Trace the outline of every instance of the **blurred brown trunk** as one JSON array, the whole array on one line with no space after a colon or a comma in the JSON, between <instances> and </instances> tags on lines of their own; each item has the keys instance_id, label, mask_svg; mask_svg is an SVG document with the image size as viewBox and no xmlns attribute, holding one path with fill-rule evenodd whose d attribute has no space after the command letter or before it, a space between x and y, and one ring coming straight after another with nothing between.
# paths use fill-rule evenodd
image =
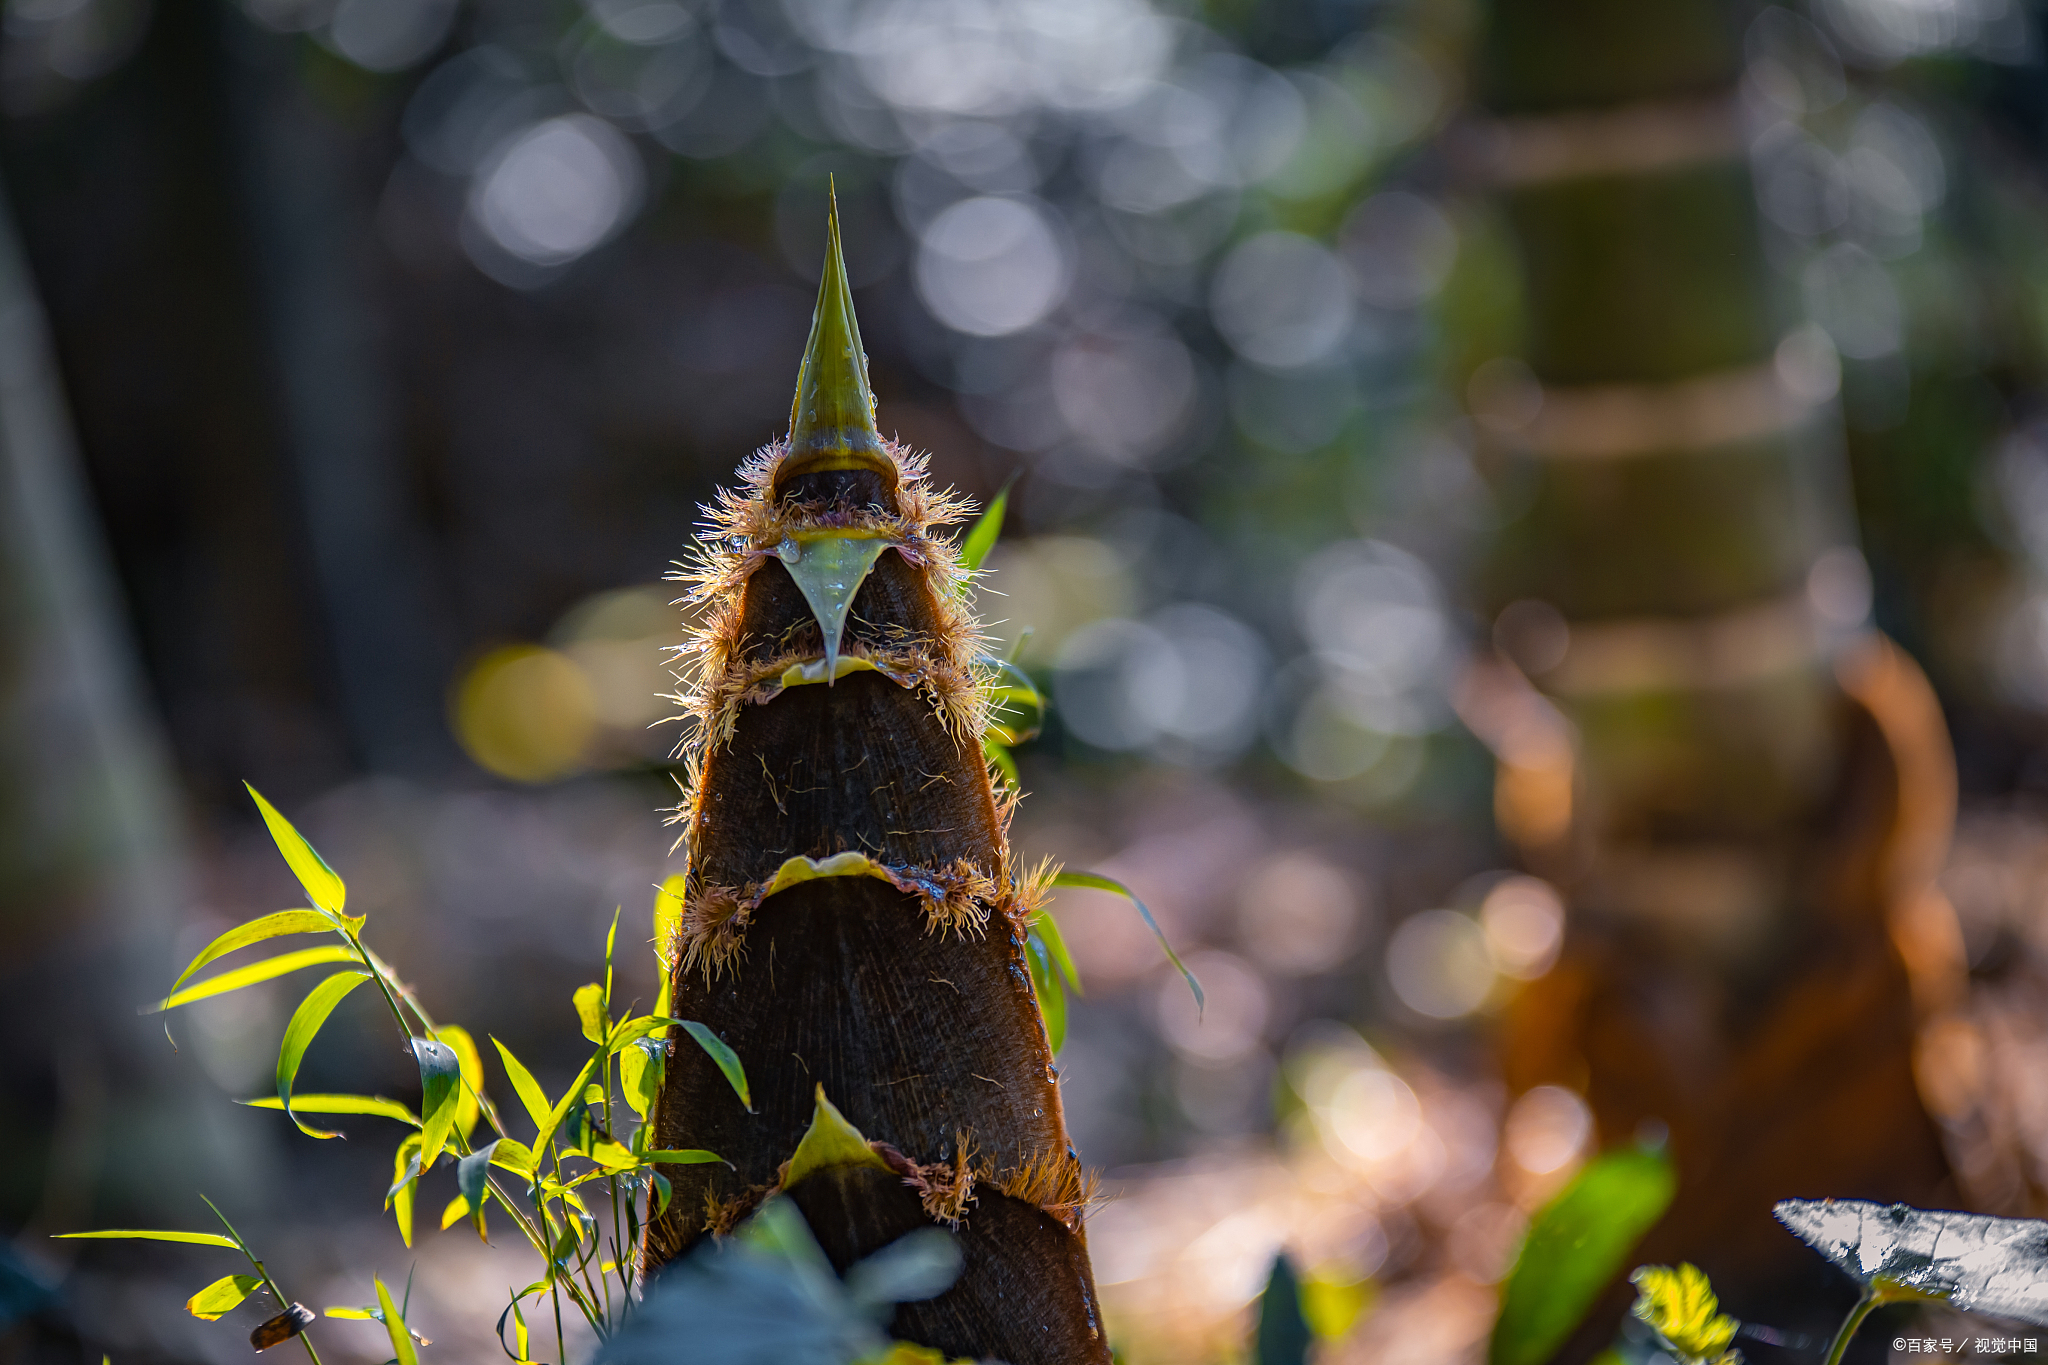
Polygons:
<instances>
[{"instance_id":1,"label":"blurred brown trunk","mask_svg":"<svg viewBox=\"0 0 2048 1365\"><path fill-rule=\"evenodd\" d=\"M1502 620L1498 692L1512 692L1518 663L1561 716L1560 743L1500 746L1503 828L1566 893L1574 911L1564 957L1511 1008L1502 1046L1512 1088L1561 1083L1585 1093L1603 1145L1627 1142L1652 1120L1668 1125L1681 1191L1639 1258L1700 1263L1738 1312L1809 1272L1806 1251L1771 1222L1771 1204L1792 1195L1955 1202L1940 1131L1915 1087L1916 1030L1961 990L1963 964L1952 914L1933 888L1953 819L1954 767L1938 705L1914 664L1871 632L1859 602L1853 534L1824 340L1810 330L1790 334L1760 243L1736 101L1740 15L1714 0L1494 0L1481 84L1492 118L1474 136L1521 253L1526 303L1525 380L1505 366L1474 395L1505 476L1525 482L1525 510L1502 530L1486 587ZM1582 1360L1605 1344L1628 1294L1621 1286L1564 1356Z\"/></svg>"}]
</instances>

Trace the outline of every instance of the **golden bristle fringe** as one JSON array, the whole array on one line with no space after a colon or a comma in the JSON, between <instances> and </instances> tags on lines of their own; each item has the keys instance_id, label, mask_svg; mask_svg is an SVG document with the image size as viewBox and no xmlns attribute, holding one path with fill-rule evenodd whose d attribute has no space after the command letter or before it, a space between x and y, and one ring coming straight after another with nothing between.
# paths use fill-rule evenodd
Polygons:
<instances>
[{"instance_id":1,"label":"golden bristle fringe","mask_svg":"<svg viewBox=\"0 0 2048 1365\"><path fill-rule=\"evenodd\" d=\"M926 933L982 934L991 915L1023 928L1042 905L1060 865L1049 857L1025 872L1011 861L1006 823L1015 806L1014 797L999 808L1003 834L1004 864L992 878L968 859L957 859L940 869L883 866L891 886L916 897L926 916ZM674 939L662 948L676 977L701 970L708 985L745 955L745 931L767 894L767 883L755 882L742 887L692 884L686 888L684 909Z\"/></svg>"},{"instance_id":2,"label":"golden bristle fringe","mask_svg":"<svg viewBox=\"0 0 2048 1365\"><path fill-rule=\"evenodd\" d=\"M897 513L826 502L789 502L773 497L773 475L786 450L780 441L758 452L739 469L740 490L721 489L716 502L702 508L709 524L699 535L702 546L695 560L669 576L690 586L683 601L706 608L701 626L675 651L675 662L693 684L673 696L695 726L678 750L707 752L729 740L738 711L761 680L762 665L741 663L740 601L746 579L787 537L810 530L862 530L882 534L924 571L937 605L938 627L929 638L905 634L890 649L868 655L850 641L846 653L879 662L892 654L905 666L894 671L916 675L956 740L978 742L987 725L991 680L976 659L985 642L964 598L971 575L962 567L955 544L930 533L966 520L972 504L951 490L934 490L927 479L928 456L889 441L884 448L898 469ZM781 663L800 662L817 656L789 654Z\"/></svg>"},{"instance_id":3,"label":"golden bristle fringe","mask_svg":"<svg viewBox=\"0 0 2048 1365\"><path fill-rule=\"evenodd\" d=\"M1087 1169L1070 1153L1041 1153L1014 1171L983 1174L978 1178L1011 1198L1037 1207L1073 1231L1078 1231L1090 1209L1100 1198L1100 1174Z\"/></svg>"}]
</instances>

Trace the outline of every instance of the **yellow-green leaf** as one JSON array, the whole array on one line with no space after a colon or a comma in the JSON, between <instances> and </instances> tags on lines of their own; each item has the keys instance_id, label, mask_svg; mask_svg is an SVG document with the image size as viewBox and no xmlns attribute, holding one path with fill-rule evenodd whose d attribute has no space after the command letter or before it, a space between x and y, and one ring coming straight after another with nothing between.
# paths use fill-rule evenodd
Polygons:
<instances>
[{"instance_id":1,"label":"yellow-green leaf","mask_svg":"<svg viewBox=\"0 0 2048 1365\"><path fill-rule=\"evenodd\" d=\"M1719 1312L1717 1298L1705 1273L1687 1262L1676 1267L1642 1266L1629 1276L1639 1293L1632 1311L1687 1361L1716 1362L1727 1349L1740 1325L1735 1319Z\"/></svg>"},{"instance_id":2,"label":"yellow-green leaf","mask_svg":"<svg viewBox=\"0 0 2048 1365\"><path fill-rule=\"evenodd\" d=\"M813 1121L781 1172L779 1187L786 1191L808 1176L822 1170L843 1166L867 1165L888 1171L888 1165L869 1145L867 1140L826 1097L823 1084L816 1086Z\"/></svg>"},{"instance_id":3,"label":"yellow-green leaf","mask_svg":"<svg viewBox=\"0 0 2048 1365\"><path fill-rule=\"evenodd\" d=\"M412 1245L412 1227L420 1170L419 1156L423 1141L421 1133L412 1133L403 1140L395 1153L392 1184L387 1194L386 1207L392 1211L403 1241L408 1248Z\"/></svg>"},{"instance_id":4,"label":"yellow-green leaf","mask_svg":"<svg viewBox=\"0 0 2048 1365\"><path fill-rule=\"evenodd\" d=\"M375 1281L379 1304L394 1353L396 1365L420 1365L411 1335L403 1318L384 1283L378 1277Z\"/></svg>"},{"instance_id":5,"label":"yellow-green leaf","mask_svg":"<svg viewBox=\"0 0 2048 1365\"><path fill-rule=\"evenodd\" d=\"M537 1166L537 1159L532 1151L524 1144L514 1139L505 1138L494 1141L490 1146L491 1154L490 1163L530 1178Z\"/></svg>"},{"instance_id":6,"label":"yellow-green leaf","mask_svg":"<svg viewBox=\"0 0 2048 1365\"><path fill-rule=\"evenodd\" d=\"M225 1247L231 1249L240 1249L235 1241L220 1234L154 1230L111 1229L53 1235L57 1239L146 1240Z\"/></svg>"},{"instance_id":7,"label":"yellow-green leaf","mask_svg":"<svg viewBox=\"0 0 2048 1365\"><path fill-rule=\"evenodd\" d=\"M311 966L335 963L356 963L362 961L352 948L339 944L299 950L259 961L206 979L145 1008L143 1013L156 1013L273 979Z\"/></svg>"},{"instance_id":8,"label":"yellow-green leaf","mask_svg":"<svg viewBox=\"0 0 2048 1365\"><path fill-rule=\"evenodd\" d=\"M643 1121L647 1118L661 1087L665 1067L666 1043L659 1039L645 1037L631 1041L619 1050L621 1087L627 1103Z\"/></svg>"},{"instance_id":9,"label":"yellow-green leaf","mask_svg":"<svg viewBox=\"0 0 2048 1365\"><path fill-rule=\"evenodd\" d=\"M719 1154L703 1149L657 1149L643 1153L642 1160L648 1165L667 1164L703 1164L716 1163L729 1164Z\"/></svg>"},{"instance_id":10,"label":"yellow-green leaf","mask_svg":"<svg viewBox=\"0 0 2048 1365\"><path fill-rule=\"evenodd\" d=\"M346 893L345 883L288 821L252 786L245 782L245 787L255 800L275 843L315 906L340 916L344 908Z\"/></svg>"},{"instance_id":11,"label":"yellow-green leaf","mask_svg":"<svg viewBox=\"0 0 2048 1365\"><path fill-rule=\"evenodd\" d=\"M503 1043L493 1036L492 1040L504 1063L507 1074L523 1106L538 1129L547 1124L550 1108L544 1093L529 1071Z\"/></svg>"},{"instance_id":12,"label":"yellow-green leaf","mask_svg":"<svg viewBox=\"0 0 2048 1365\"><path fill-rule=\"evenodd\" d=\"M342 1136L336 1132L311 1128L297 1118L292 1109L292 1086L306 1050L339 1002L369 978L364 971L346 971L332 975L317 986L301 1003L288 1023L281 1042L276 1071L278 1094L283 1109L301 1131L316 1138L332 1138Z\"/></svg>"},{"instance_id":13,"label":"yellow-green leaf","mask_svg":"<svg viewBox=\"0 0 2048 1365\"><path fill-rule=\"evenodd\" d=\"M752 1112L749 1083L737 1053L707 1026L698 1021L677 1021L718 1067L748 1112Z\"/></svg>"},{"instance_id":14,"label":"yellow-green leaf","mask_svg":"<svg viewBox=\"0 0 2048 1365\"><path fill-rule=\"evenodd\" d=\"M666 878L657 890L652 915L653 938L659 970L659 990L655 1013L667 1016L671 1007L672 981L672 954L683 916L687 879L683 873L675 873Z\"/></svg>"},{"instance_id":15,"label":"yellow-green leaf","mask_svg":"<svg viewBox=\"0 0 2048 1365\"><path fill-rule=\"evenodd\" d=\"M419 1067L423 1091L421 1107L423 1130L422 1169L431 1169L448 1142L457 1120L462 1089L460 1059L453 1047L435 1040L412 1038L411 1045Z\"/></svg>"},{"instance_id":16,"label":"yellow-green leaf","mask_svg":"<svg viewBox=\"0 0 2048 1365\"><path fill-rule=\"evenodd\" d=\"M249 1294L263 1283L259 1277L245 1274L225 1276L207 1286L188 1299L185 1306L192 1315L202 1320L213 1321L240 1305Z\"/></svg>"},{"instance_id":17,"label":"yellow-green leaf","mask_svg":"<svg viewBox=\"0 0 2048 1365\"><path fill-rule=\"evenodd\" d=\"M454 1130L466 1140L471 1136L480 1118L481 1108L480 1098L485 1082L482 1057L472 1037L467 1030L458 1025L443 1025L436 1029L435 1037L454 1050L460 1064L460 1083L457 1094Z\"/></svg>"},{"instance_id":18,"label":"yellow-green leaf","mask_svg":"<svg viewBox=\"0 0 2048 1365\"><path fill-rule=\"evenodd\" d=\"M216 937L190 962L171 987L171 995L206 964L246 946L280 936L339 931L337 919L322 911L311 909L290 909L271 913L237 926ZM352 929L362 925L361 917L344 921Z\"/></svg>"},{"instance_id":19,"label":"yellow-green leaf","mask_svg":"<svg viewBox=\"0 0 2048 1365\"><path fill-rule=\"evenodd\" d=\"M1010 486L1014 481L1014 475L991 501L963 539L960 550L961 567L970 574L979 570L999 537L1004 518Z\"/></svg>"},{"instance_id":20,"label":"yellow-green leaf","mask_svg":"<svg viewBox=\"0 0 2048 1365\"><path fill-rule=\"evenodd\" d=\"M585 1037L597 1044L604 1045L609 1025L604 1006L604 987L597 983L590 983L574 991L573 1002Z\"/></svg>"},{"instance_id":21,"label":"yellow-green leaf","mask_svg":"<svg viewBox=\"0 0 2048 1365\"><path fill-rule=\"evenodd\" d=\"M405 1104L387 1098L344 1094L295 1094L291 1102L292 1110L298 1113L357 1114L390 1118L419 1128L420 1121ZM281 1111L285 1105L279 1097L267 1096L261 1098L236 1102L247 1107Z\"/></svg>"}]
</instances>

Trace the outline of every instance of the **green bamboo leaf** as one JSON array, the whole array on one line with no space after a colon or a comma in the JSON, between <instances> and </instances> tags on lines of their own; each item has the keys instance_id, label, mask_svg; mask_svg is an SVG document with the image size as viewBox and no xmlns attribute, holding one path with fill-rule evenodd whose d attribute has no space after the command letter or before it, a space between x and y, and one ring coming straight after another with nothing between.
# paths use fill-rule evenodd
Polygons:
<instances>
[{"instance_id":1,"label":"green bamboo leaf","mask_svg":"<svg viewBox=\"0 0 2048 1365\"><path fill-rule=\"evenodd\" d=\"M996 768L1007 784L1014 789L1021 789L1021 776L1016 763L1009 751L991 737L985 736L983 742L984 755L987 762Z\"/></svg>"},{"instance_id":2,"label":"green bamboo leaf","mask_svg":"<svg viewBox=\"0 0 2048 1365\"><path fill-rule=\"evenodd\" d=\"M1676 1173L1665 1154L1637 1147L1607 1153L1587 1165L1533 1220L1507 1282L1488 1351L1488 1365L1545 1365L1600 1293L1623 1268L1636 1243L1667 1209L1676 1187Z\"/></svg>"},{"instance_id":3,"label":"green bamboo leaf","mask_svg":"<svg viewBox=\"0 0 2048 1365\"><path fill-rule=\"evenodd\" d=\"M524 1144L514 1139L504 1138L495 1141L492 1145L491 1164L507 1169L531 1179L538 1163L536 1155Z\"/></svg>"},{"instance_id":4,"label":"green bamboo leaf","mask_svg":"<svg viewBox=\"0 0 2048 1365\"><path fill-rule=\"evenodd\" d=\"M442 1025L435 1030L435 1038L453 1049L459 1061L460 1072L456 1114L453 1129L466 1140L473 1133L481 1115L481 1101L485 1080L481 1055L472 1037L467 1030L458 1025Z\"/></svg>"},{"instance_id":5,"label":"green bamboo leaf","mask_svg":"<svg viewBox=\"0 0 2048 1365\"><path fill-rule=\"evenodd\" d=\"M667 1046L665 1040L643 1037L629 1043L619 1051L621 1086L627 1103L643 1121L647 1118L658 1095L664 1075Z\"/></svg>"},{"instance_id":6,"label":"green bamboo leaf","mask_svg":"<svg viewBox=\"0 0 2048 1365\"><path fill-rule=\"evenodd\" d=\"M641 1157L622 1144L613 1139L599 1136L591 1143L588 1154L593 1161L610 1171L625 1171L634 1169L643 1163Z\"/></svg>"},{"instance_id":7,"label":"green bamboo leaf","mask_svg":"<svg viewBox=\"0 0 2048 1365\"><path fill-rule=\"evenodd\" d=\"M253 1290L262 1284L260 1277L244 1274L225 1276L202 1289L186 1301L187 1311L201 1320L214 1321L241 1304Z\"/></svg>"},{"instance_id":8,"label":"green bamboo leaf","mask_svg":"<svg viewBox=\"0 0 2048 1365\"><path fill-rule=\"evenodd\" d=\"M647 1165L668 1164L700 1164L719 1163L731 1165L715 1152L701 1149L658 1149L644 1153L641 1158Z\"/></svg>"},{"instance_id":9,"label":"green bamboo leaf","mask_svg":"<svg viewBox=\"0 0 2048 1365\"><path fill-rule=\"evenodd\" d=\"M546 1152L552 1139L573 1106L580 1103L584 1088L607 1054L600 1052L590 1059L554 1107L545 1114L532 1148L537 1154Z\"/></svg>"},{"instance_id":10,"label":"green bamboo leaf","mask_svg":"<svg viewBox=\"0 0 2048 1365\"><path fill-rule=\"evenodd\" d=\"M500 1142L493 1141L460 1158L457 1164L457 1187L473 1215L479 1238L485 1238L484 1210L486 1186L494 1152Z\"/></svg>"},{"instance_id":11,"label":"green bamboo leaf","mask_svg":"<svg viewBox=\"0 0 2048 1365\"><path fill-rule=\"evenodd\" d=\"M1063 990L1047 944L1034 929L1027 935L1026 946L1027 966L1051 1051L1057 1053L1064 1044L1067 1013Z\"/></svg>"},{"instance_id":12,"label":"green bamboo leaf","mask_svg":"<svg viewBox=\"0 0 2048 1365\"><path fill-rule=\"evenodd\" d=\"M172 995L203 966L223 956L255 943L282 936L337 931L340 927L335 917L315 909L291 909L271 913L237 926L216 937L195 957L174 982L171 988ZM352 931L364 922L359 916L344 921Z\"/></svg>"},{"instance_id":13,"label":"green bamboo leaf","mask_svg":"<svg viewBox=\"0 0 2048 1365\"><path fill-rule=\"evenodd\" d=\"M324 1316L334 1319L349 1320L378 1320L373 1312L367 1309L344 1306L330 1306L324 1310Z\"/></svg>"},{"instance_id":14,"label":"green bamboo leaf","mask_svg":"<svg viewBox=\"0 0 2048 1365\"><path fill-rule=\"evenodd\" d=\"M382 1280L378 1278L374 1281L383 1318L394 1353L395 1365L420 1365L412 1337L403 1317Z\"/></svg>"},{"instance_id":15,"label":"green bamboo leaf","mask_svg":"<svg viewBox=\"0 0 2048 1365\"><path fill-rule=\"evenodd\" d=\"M421 1105L423 1128L422 1170L431 1169L448 1142L457 1120L462 1087L460 1058L451 1046L435 1040L412 1038L411 1045L419 1066L423 1092Z\"/></svg>"},{"instance_id":16,"label":"green bamboo leaf","mask_svg":"<svg viewBox=\"0 0 2048 1365\"><path fill-rule=\"evenodd\" d=\"M662 1032L681 1021L658 1015L645 1015L621 1022L612 1032L608 1045L608 1050L615 1053L623 1052L631 1045ZM665 1044L665 1038L654 1040Z\"/></svg>"},{"instance_id":17,"label":"green bamboo leaf","mask_svg":"<svg viewBox=\"0 0 2048 1365\"><path fill-rule=\"evenodd\" d=\"M354 1114L385 1117L419 1127L420 1121L405 1104L387 1098L344 1094L300 1094L292 1096L291 1107L295 1113ZM235 1101L247 1107L280 1111L286 1106L278 1096L267 1096L258 1099Z\"/></svg>"},{"instance_id":18,"label":"green bamboo leaf","mask_svg":"<svg viewBox=\"0 0 2048 1365\"><path fill-rule=\"evenodd\" d=\"M254 787L245 782L245 787L256 802L275 843L315 906L339 916L345 908L346 884L298 832Z\"/></svg>"},{"instance_id":19,"label":"green bamboo leaf","mask_svg":"<svg viewBox=\"0 0 2048 1365\"><path fill-rule=\"evenodd\" d=\"M1254 1338L1254 1365L1306 1365L1315 1339L1303 1312L1299 1279L1285 1252L1275 1256L1265 1290L1258 1302L1257 1323Z\"/></svg>"},{"instance_id":20,"label":"green bamboo leaf","mask_svg":"<svg viewBox=\"0 0 2048 1365\"><path fill-rule=\"evenodd\" d=\"M979 570L999 537L1005 515L1009 490L1016 480L1014 475L1004 485L970 529L961 542L960 557L962 568L970 574Z\"/></svg>"},{"instance_id":21,"label":"green bamboo leaf","mask_svg":"<svg viewBox=\"0 0 2048 1365\"><path fill-rule=\"evenodd\" d=\"M687 884L685 874L677 873L666 878L658 889L653 908L652 924L659 975L659 989L655 1014L667 1015L671 1009L672 981L671 951L682 920Z\"/></svg>"},{"instance_id":22,"label":"green bamboo leaf","mask_svg":"<svg viewBox=\"0 0 2048 1365\"><path fill-rule=\"evenodd\" d=\"M1053 887L1070 887L1108 891L1125 897L1137 908L1168 959L1184 978L1198 1003L1198 1013L1205 1008L1205 997L1199 982L1173 949L1149 908L1125 885L1113 879L1092 873L1063 870L1054 878Z\"/></svg>"},{"instance_id":23,"label":"green bamboo leaf","mask_svg":"<svg viewBox=\"0 0 2048 1365\"><path fill-rule=\"evenodd\" d=\"M748 1112L753 1112L748 1081L743 1067L736 1053L706 1025L697 1022L676 1020L720 1069Z\"/></svg>"},{"instance_id":24,"label":"green bamboo leaf","mask_svg":"<svg viewBox=\"0 0 2048 1365\"><path fill-rule=\"evenodd\" d=\"M407 1135L397 1148L394 1159L393 1182L387 1194L386 1207L392 1211L406 1247L412 1246L413 1215L421 1166L419 1159L423 1139L420 1133Z\"/></svg>"},{"instance_id":25,"label":"green bamboo leaf","mask_svg":"<svg viewBox=\"0 0 2048 1365\"><path fill-rule=\"evenodd\" d=\"M1032 918L1031 927L1043 940L1054 962L1058 967L1068 986L1077 995L1083 994L1076 964L1050 911L1042 908Z\"/></svg>"},{"instance_id":26,"label":"green bamboo leaf","mask_svg":"<svg viewBox=\"0 0 2048 1365\"><path fill-rule=\"evenodd\" d=\"M225 1247L231 1249L240 1249L237 1242L220 1234L156 1230L109 1229L53 1235L57 1239L124 1240L145 1240Z\"/></svg>"},{"instance_id":27,"label":"green bamboo leaf","mask_svg":"<svg viewBox=\"0 0 2048 1365\"><path fill-rule=\"evenodd\" d=\"M593 982L577 989L572 999L585 1037L598 1045L604 1045L609 1022L604 1009L604 989L602 985Z\"/></svg>"},{"instance_id":28,"label":"green bamboo leaf","mask_svg":"<svg viewBox=\"0 0 2048 1365\"><path fill-rule=\"evenodd\" d=\"M353 970L334 974L315 987L301 1003L288 1023L281 1042L276 1071L278 1094L283 1109L301 1131L316 1138L340 1137L339 1133L311 1128L299 1120L291 1109L292 1086L305 1052L338 1003L368 978L368 972Z\"/></svg>"},{"instance_id":29,"label":"green bamboo leaf","mask_svg":"<svg viewBox=\"0 0 2048 1365\"><path fill-rule=\"evenodd\" d=\"M333 963L360 963L361 959L352 948L342 945L331 945L299 950L259 961L206 979L143 1009L142 1013L157 1013L199 1000L240 989L312 966Z\"/></svg>"},{"instance_id":30,"label":"green bamboo leaf","mask_svg":"<svg viewBox=\"0 0 2048 1365\"><path fill-rule=\"evenodd\" d=\"M492 1040L500 1055L515 1091L537 1129L547 1124L550 1106L543 1092L528 1070L501 1041L493 1036Z\"/></svg>"}]
</instances>

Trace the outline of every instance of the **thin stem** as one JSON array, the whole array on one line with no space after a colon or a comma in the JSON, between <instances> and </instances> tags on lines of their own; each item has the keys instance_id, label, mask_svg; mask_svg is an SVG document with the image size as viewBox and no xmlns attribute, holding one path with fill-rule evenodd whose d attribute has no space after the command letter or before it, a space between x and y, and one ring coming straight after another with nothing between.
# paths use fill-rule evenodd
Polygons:
<instances>
[{"instance_id":1,"label":"thin stem","mask_svg":"<svg viewBox=\"0 0 2048 1365\"><path fill-rule=\"evenodd\" d=\"M287 1311L293 1303L276 1284L262 1261L255 1256L239 1233L213 1202L202 1193L200 1196L227 1230L235 1244L249 1262L282 1311ZM307 1331L302 1329L297 1334L308 1353L313 1365L323 1365Z\"/></svg>"},{"instance_id":2,"label":"thin stem","mask_svg":"<svg viewBox=\"0 0 2048 1365\"><path fill-rule=\"evenodd\" d=\"M554 1313L558 1345L558 1360L561 1365L568 1365L561 1311L559 1278L551 1275L553 1295Z\"/></svg>"},{"instance_id":3,"label":"thin stem","mask_svg":"<svg viewBox=\"0 0 2048 1365\"><path fill-rule=\"evenodd\" d=\"M1842 1323L1826 1358L1826 1365L1841 1365L1849 1343L1864 1320L1883 1300L1874 1288L1866 1287L1863 1296Z\"/></svg>"}]
</instances>

